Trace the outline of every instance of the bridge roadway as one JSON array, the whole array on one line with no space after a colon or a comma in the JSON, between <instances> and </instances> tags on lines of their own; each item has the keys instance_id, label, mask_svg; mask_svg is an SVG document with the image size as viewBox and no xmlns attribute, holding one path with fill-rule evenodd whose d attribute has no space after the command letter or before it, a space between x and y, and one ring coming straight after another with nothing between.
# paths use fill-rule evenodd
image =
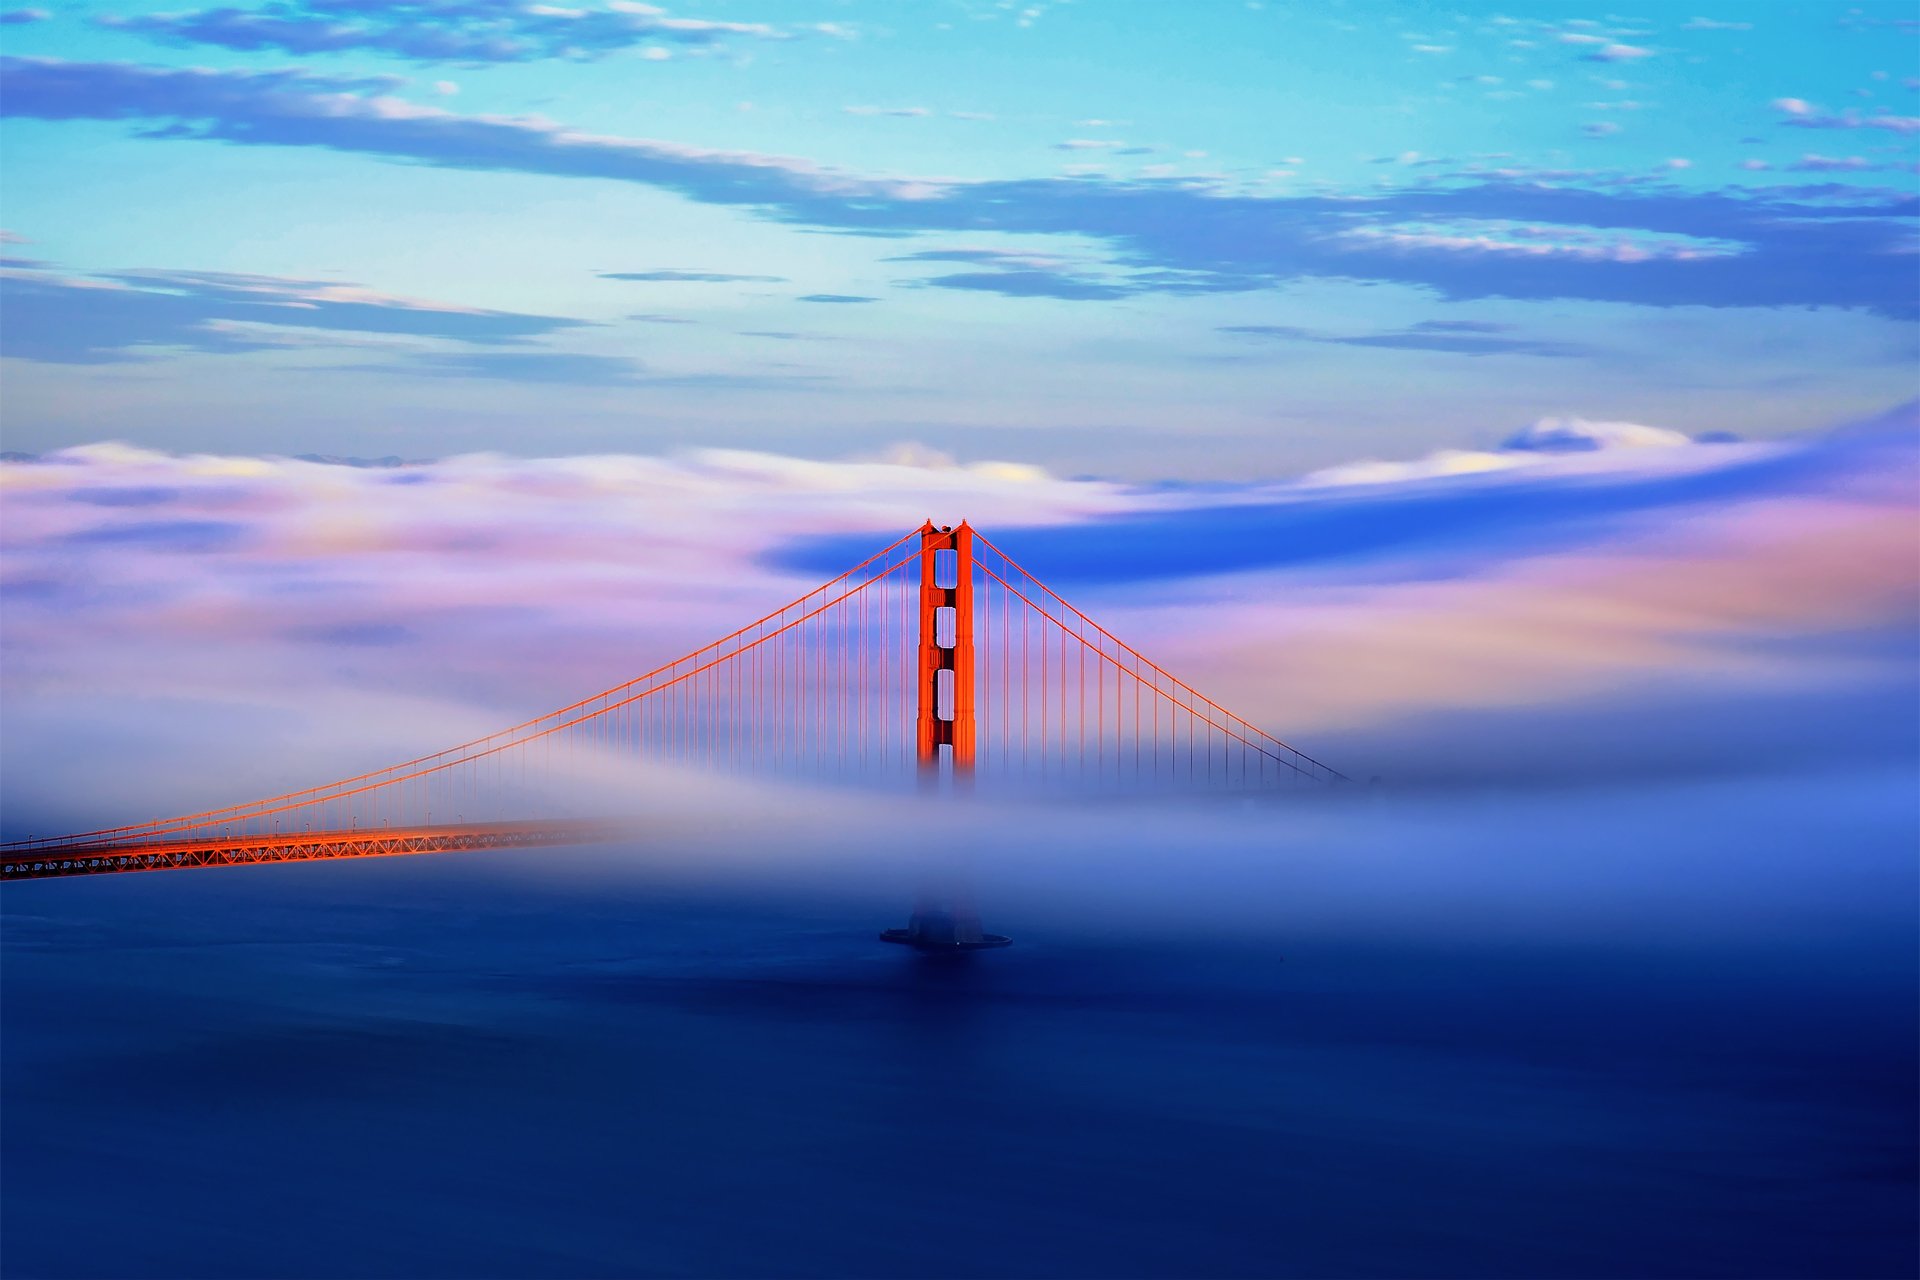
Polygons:
<instances>
[{"instance_id":1,"label":"bridge roadway","mask_svg":"<svg viewBox=\"0 0 1920 1280\"><path fill-rule=\"evenodd\" d=\"M115 843L18 842L0 849L0 883L34 879L176 869L494 849L604 843L633 835L633 825L602 820L550 820L414 827L401 829L306 831Z\"/></svg>"}]
</instances>

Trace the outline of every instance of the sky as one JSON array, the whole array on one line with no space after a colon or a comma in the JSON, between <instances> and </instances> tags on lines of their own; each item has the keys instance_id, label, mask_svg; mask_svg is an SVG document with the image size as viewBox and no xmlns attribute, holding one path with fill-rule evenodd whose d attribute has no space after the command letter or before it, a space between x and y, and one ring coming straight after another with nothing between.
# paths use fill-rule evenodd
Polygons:
<instances>
[{"instance_id":1,"label":"sky","mask_svg":"<svg viewBox=\"0 0 1920 1280\"><path fill-rule=\"evenodd\" d=\"M1351 776L1464 786L1911 763L1919 495L1914 227L1920 32L1903 6L1699 6L1638 17L1552 5L1202 4L1161 12L1114 4L539 5L498 0L298 0L194 10L170 2L0 10L7 267L0 283L1 442L0 631L7 709L0 786L17 829L76 829L264 795L436 749L611 686L786 603L928 518L972 521L1043 580L1204 693Z\"/></svg>"},{"instance_id":2,"label":"sky","mask_svg":"<svg viewBox=\"0 0 1920 1280\"><path fill-rule=\"evenodd\" d=\"M1698 4L1622 14L1561 4L1207 3L853 1L534 4L511 0L282 0L235 6L77 1L0 11L0 163L5 165L4 448L36 454L99 441L220 455L667 455L720 447L812 459L891 457L916 449L1119 481L1280 479L1337 465L1494 448L1528 423L1562 416L1764 440L1868 417L1914 395L1920 34L1908 4Z\"/></svg>"}]
</instances>

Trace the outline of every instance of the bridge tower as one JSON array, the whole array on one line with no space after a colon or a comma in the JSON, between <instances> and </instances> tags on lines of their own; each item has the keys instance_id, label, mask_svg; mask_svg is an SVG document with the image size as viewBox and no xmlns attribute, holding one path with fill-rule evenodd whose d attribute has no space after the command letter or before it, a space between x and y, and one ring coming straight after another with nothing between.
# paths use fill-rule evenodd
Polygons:
<instances>
[{"instance_id":1,"label":"bridge tower","mask_svg":"<svg viewBox=\"0 0 1920 1280\"><path fill-rule=\"evenodd\" d=\"M920 592L916 730L918 763L924 785L936 786L944 774L957 786L967 785L974 770L976 741L973 588L973 530L964 520L956 529L927 522L920 528Z\"/></svg>"},{"instance_id":2,"label":"bridge tower","mask_svg":"<svg viewBox=\"0 0 1920 1280\"><path fill-rule=\"evenodd\" d=\"M920 529L920 591L916 726L917 758L923 790L937 792L944 777L955 792L970 789L975 764L976 746L973 568L973 530L964 520L958 527L936 526L929 520ZM881 939L915 947L923 952L950 953L1008 946L1011 938L985 933L954 868L956 883L924 892L906 928L884 930ZM934 851L936 856L958 856L955 850Z\"/></svg>"}]
</instances>

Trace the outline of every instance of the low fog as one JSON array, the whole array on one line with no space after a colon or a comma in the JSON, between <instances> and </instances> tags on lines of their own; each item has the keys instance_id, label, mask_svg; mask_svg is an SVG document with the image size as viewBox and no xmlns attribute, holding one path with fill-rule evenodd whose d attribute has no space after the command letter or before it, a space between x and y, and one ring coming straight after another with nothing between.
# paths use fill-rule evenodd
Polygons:
<instances>
[{"instance_id":1,"label":"low fog","mask_svg":"<svg viewBox=\"0 0 1920 1280\"><path fill-rule=\"evenodd\" d=\"M1197 689L1360 781L1382 778L1385 792L1613 787L1894 769L1914 759L1916 456L1911 405L1874 421L1774 443L1705 442L1634 424L1549 420L1497 449L1335 469L1296 480L1196 489L1057 479L1011 463L961 465L923 450L843 464L735 453L528 460L483 455L398 467L362 467L273 458L172 456L102 444L2 465L6 692L0 784L9 836L83 829L231 803L358 773L484 734L636 675L795 597L927 517L971 519L1036 574ZM621 809L725 782L610 762L595 772ZM833 789L816 800L835 813L858 806ZM606 811L589 778L580 806Z\"/></svg>"}]
</instances>

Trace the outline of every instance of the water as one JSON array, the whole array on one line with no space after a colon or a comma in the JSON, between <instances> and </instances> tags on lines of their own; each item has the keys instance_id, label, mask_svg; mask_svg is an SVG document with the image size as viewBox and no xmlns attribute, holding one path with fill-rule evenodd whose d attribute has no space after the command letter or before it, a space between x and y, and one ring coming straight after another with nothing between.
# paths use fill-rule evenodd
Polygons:
<instances>
[{"instance_id":1,"label":"water","mask_svg":"<svg viewBox=\"0 0 1920 1280\"><path fill-rule=\"evenodd\" d=\"M1907 821L1890 806L1837 850L1800 841L1736 867L1721 856L1784 820L1763 810L1734 832L1668 839L1680 868L1551 841L1559 870L1507 884L1477 816L1450 832L1424 814L1433 857L1413 878L1363 862L1341 877L1315 864L1257 881L1229 856L1244 829L1183 849L1119 850L1101 894L1028 847L1025 879L989 862L981 876L988 927L1014 933L1014 948L941 964L875 940L909 905L886 876L709 874L635 872L636 850L539 851L129 876L8 886L4 895L4 1270L16 1277L1180 1276L1907 1276L1916 1260L1914 936ZM1389 828L1337 815L1311 839L1380 847ZM1162 893L1169 863L1214 892ZM1811 829L1835 831L1814 806L1794 807Z\"/></svg>"}]
</instances>

